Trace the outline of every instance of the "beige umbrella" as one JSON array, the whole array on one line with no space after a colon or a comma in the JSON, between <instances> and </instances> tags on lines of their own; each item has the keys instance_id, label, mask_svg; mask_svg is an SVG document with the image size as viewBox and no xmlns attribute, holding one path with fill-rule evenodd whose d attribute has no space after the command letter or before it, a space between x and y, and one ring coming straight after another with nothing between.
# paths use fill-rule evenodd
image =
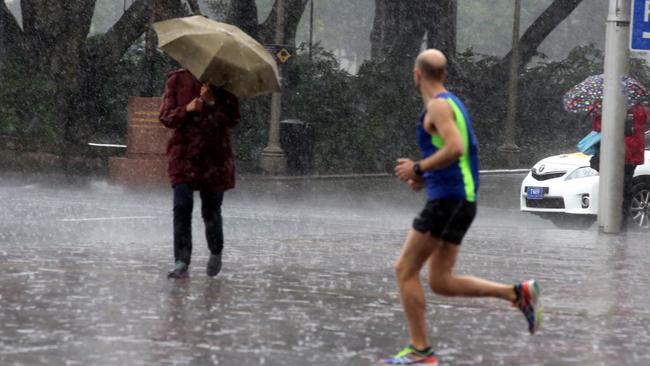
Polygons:
<instances>
[{"instance_id":1,"label":"beige umbrella","mask_svg":"<svg viewBox=\"0 0 650 366\"><path fill-rule=\"evenodd\" d=\"M159 22L152 24L158 36L160 48L192 73L199 80L219 86L241 98L247 98L280 90L279 74L276 62L269 52L258 42L235 26L213 21L202 16L192 16Z\"/></svg>"}]
</instances>

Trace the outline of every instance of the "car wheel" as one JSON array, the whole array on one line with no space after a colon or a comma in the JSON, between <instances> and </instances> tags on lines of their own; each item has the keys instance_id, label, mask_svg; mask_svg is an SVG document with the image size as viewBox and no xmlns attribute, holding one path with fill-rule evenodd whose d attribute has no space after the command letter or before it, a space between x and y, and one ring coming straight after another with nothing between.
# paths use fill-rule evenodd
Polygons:
<instances>
[{"instance_id":1,"label":"car wheel","mask_svg":"<svg viewBox=\"0 0 650 366\"><path fill-rule=\"evenodd\" d=\"M630 219L634 226L643 229L650 229L650 183L646 182L642 182L635 185L632 190L632 196L630 206Z\"/></svg>"},{"instance_id":2,"label":"car wheel","mask_svg":"<svg viewBox=\"0 0 650 366\"><path fill-rule=\"evenodd\" d=\"M547 218L557 227L563 229L577 229L582 230L587 229L593 225L596 220L596 216L590 215L564 214L556 214L554 215L548 215Z\"/></svg>"}]
</instances>

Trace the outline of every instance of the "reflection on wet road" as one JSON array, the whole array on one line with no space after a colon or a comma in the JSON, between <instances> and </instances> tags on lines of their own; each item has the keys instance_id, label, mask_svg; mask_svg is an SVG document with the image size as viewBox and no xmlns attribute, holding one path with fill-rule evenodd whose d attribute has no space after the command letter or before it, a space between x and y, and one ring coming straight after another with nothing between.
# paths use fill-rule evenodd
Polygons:
<instances>
[{"instance_id":1,"label":"reflection on wet road","mask_svg":"<svg viewBox=\"0 0 650 366\"><path fill-rule=\"evenodd\" d=\"M224 208L226 243L223 273L213 280L204 276L207 252L199 213L194 216L195 253L190 279L173 282L163 276L171 265L171 200L169 192L135 192L94 182L74 189L19 180L0 180L0 195L3 205L0 222L0 364L161 365L374 365L379 357L394 353L408 341L391 266L407 229L422 200L390 181L288 183L246 181L227 196ZM507 282L534 277L541 282L547 314L541 332L529 337L523 317L510 306L497 300L449 299L427 294L431 338L445 365L650 365L650 311L648 297L650 260L646 254L650 241L645 233L633 233L619 237L599 236L595 228L585 231L555 229L550 223L516 211L518 177L485 178L480 214L463 247L458 271Z\"/></svg>"}]
</instances>

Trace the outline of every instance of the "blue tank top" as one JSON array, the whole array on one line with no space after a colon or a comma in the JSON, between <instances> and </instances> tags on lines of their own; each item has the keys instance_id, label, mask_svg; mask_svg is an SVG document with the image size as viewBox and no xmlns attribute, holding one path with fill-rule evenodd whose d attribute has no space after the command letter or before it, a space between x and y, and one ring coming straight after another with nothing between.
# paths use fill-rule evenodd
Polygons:
<instances>
[{"instance_id":1,"label":"blue tank top","mask_svg":"<svg viewBox=\"0 0 650 366\"><path fill-rule=\"evenodd\" d=\"M429 200L452 199L465 200L469 202L476 202L479 186L479 164L477 140L473 132L468 112L462 102L451 92L440 93L436 98L445 99L452 108L456 124L464 142L465 150L459 160L444 168L425 172L423 176L426 190ZM426 109L421 114L417 129L417 141L424 159L434 154L445 145L441 136L429 134L423 127Z\"/></svg>"}]
</instances>

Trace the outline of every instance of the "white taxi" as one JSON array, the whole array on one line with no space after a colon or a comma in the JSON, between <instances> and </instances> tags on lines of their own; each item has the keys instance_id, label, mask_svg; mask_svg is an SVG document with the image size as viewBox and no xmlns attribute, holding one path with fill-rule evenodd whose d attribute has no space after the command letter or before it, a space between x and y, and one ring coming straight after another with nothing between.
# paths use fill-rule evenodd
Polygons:
<instances>
[{"instance_id":1,"label":"white taxi","mask_svg":"<svg viewBox=\"0 0 650 366\"><path fill-rule=\"evenodd\" d=\"M535 164L522 183L520 193L520 205L521 211L537 214L552 221L556 226L567 227L573 226L584 227L590 226L595 221L598 210L598 193L599 179L598 172L590 167L590 156L580 153L553 156L542 160ZM650 134L646 133L646 147L644 164L637 167L635 171L630 211L630 220L638 227L650 230Z\"/></svg>"}]
</instances>

